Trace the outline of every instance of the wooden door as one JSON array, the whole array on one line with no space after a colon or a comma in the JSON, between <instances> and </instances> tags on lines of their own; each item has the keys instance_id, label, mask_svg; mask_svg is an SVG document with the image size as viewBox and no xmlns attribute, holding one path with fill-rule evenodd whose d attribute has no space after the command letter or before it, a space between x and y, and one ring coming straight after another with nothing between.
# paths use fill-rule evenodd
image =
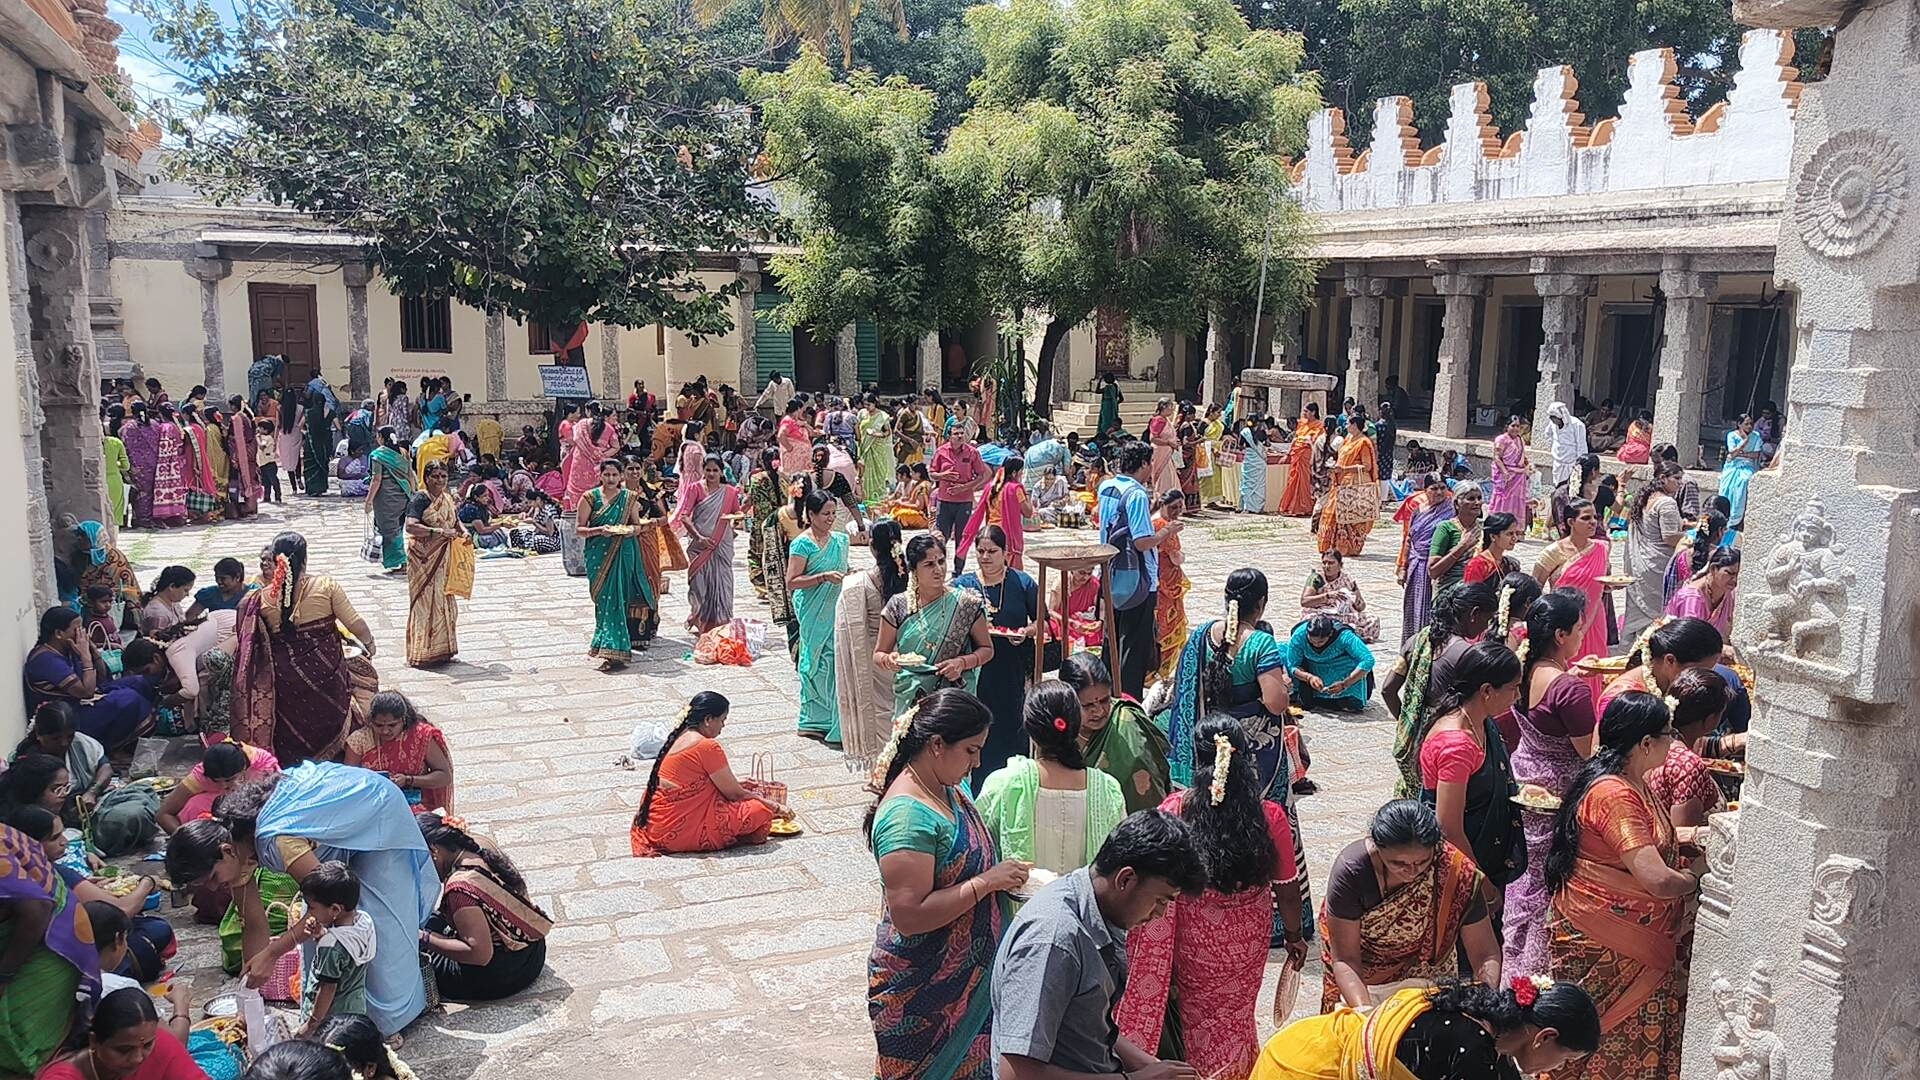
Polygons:
<instances>
[{"instance_id":1,"label":"wooden door","mask_svg":"<svg viewBox=\"0 0 1920 1080\"><path fill-rule=\"evenodd\" d=\"M248 293L254 355L248 362L265 355L282 355L288 361L282 377L282 385L301 385L310 380L319 368L316 286L255 282L249 282Z\"/></svg>"}]
</instances>

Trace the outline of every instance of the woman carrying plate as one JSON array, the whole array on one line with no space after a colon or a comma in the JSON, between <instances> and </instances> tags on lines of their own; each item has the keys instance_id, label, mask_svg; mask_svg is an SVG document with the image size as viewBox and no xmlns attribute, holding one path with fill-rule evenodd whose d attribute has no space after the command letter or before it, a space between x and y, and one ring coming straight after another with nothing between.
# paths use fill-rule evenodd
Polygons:
<instances>
[{"instance_id":1,"label":"woman carrying plate","mask_svg":"<svg viewBox=\"0 0 1920 1080\"><path fill-rule=\"evenodd\" d=\"M985 614L986 602L977 594L949 587L946 575L946 543L936 532L913 537L904 550L911 582L905 592L890 599L883 609L873 662L894 674L894 713L897 718L933 691L954 685L970 692L978 685L980 669L993 659L995 649Z\"/></svg>"},{"instance_id":2,"label":"woman carrying plate","mask_svg":"<svg viewBox=\"0 0 1920 1080\"><path fill-rule=\"evenodd\" d=\"M1674 682L1669 699L1674 702L1673 726L1679 735L1672 741L1666 761L1646 774L1647 787L1657 802L1666 806L1673 826L1680 828L1705 826L1711 814L1725 808L1726 800L1709 767L1693 747L1715 730L1733 696L1727 680L1715 671L1694 669L1682 672Z\"/></svg>"}]
</instances>

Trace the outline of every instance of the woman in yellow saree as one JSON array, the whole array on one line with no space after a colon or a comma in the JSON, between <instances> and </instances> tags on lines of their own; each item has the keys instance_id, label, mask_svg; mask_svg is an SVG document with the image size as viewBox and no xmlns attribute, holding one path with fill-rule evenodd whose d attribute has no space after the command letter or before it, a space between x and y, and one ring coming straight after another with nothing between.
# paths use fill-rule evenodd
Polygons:
<instances>
[{"instance_id":1,"label":"woman in yellow saree","mask_svg":"<svg viewBox=\"0 0 1920 1080\"><path fill-rule=\"evenodd\" d=\"M1277 1032L1265 1045L1250 1080L1494 1080L1513 1067L1526 1074L1546 1073L1591 1050L1598 1040L1598 1021L1592 1002L1578 985L1522 980L1498 990L1466 982L1401 990L1368 1012L1347 1007L1298 1021Z\"/></svg>"},{"instance_id":2,"label":"woman in yellow saree","mask_svg":"<svg viewBox=\"0 0 1920 1080\"><path fill-rule=\"evenodd\" d=\"M447 579L456 544L468 543L458 519L456 502L448 489L447 467L442 461L424 467L425 491L415 494L408 508L406 530L409 540L407 564L409 604L406 638L406 663L418 667L450 661L457 652L457 600L447 592Z\"/></svg>"},{"instance_id":3,"label":"woman in yellow saree","mask_svg":"<svg viewBox=\"0 0 1920 1080\"><path fill-rule=\"evenodd\" d=\"M1349 419L1347 432L1339 449L1337 462L1332 471L1332 488L1327 497L1318 528L1319 551L1338 550L1345 558L1362 554L1367 538L1377 522L1380 508L1379 467L1375 445L1369 433L1364 408L1356 404Z\"/></svg>"}]
</instances>

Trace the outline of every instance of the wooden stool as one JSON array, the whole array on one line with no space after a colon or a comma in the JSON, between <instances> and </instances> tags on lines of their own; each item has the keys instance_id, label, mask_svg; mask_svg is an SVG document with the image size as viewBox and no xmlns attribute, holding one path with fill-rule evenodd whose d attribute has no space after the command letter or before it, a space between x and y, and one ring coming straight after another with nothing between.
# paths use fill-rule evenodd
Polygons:
<instances>
[{"instance_id":1,"label":"wooden stool","mask_svg":"<svg viewBox=\"0 0 1920 1080\"><path fill-rule=\"evenodd\" d=\"M1070 572L1083 569L1094 570L1099 576L1099 618L1103 625L1103 655L1111 656L1112 643L1116 642L1116 622L1111 600L1110 583L1104 569L1119 552L1112 545L1092 543L1050 545L1026 549L1023 556L1034 564L1038 588L1038 606L1034 658L1034 682L1040 681L1044 674L1045 650L1048 634L1048 603L1047 576L1049 568L1057 569L1063 583ZM1062 640L1070 641L1069 612L1063 612Z\"/></svg>"}]
</instances>

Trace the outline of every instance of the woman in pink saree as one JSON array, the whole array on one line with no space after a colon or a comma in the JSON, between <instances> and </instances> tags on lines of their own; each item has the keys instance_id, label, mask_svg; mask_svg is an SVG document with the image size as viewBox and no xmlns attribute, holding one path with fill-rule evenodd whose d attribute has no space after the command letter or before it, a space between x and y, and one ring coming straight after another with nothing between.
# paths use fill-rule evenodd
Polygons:
<instances>
[{"instance_id":1,"label":"woman in pink saree","mask_svg":"<svg viewBox=\"0 0 1920 1080\"><path fill-rule=\"evenodd\" d=\"M162 405L155 427L157 431L156 456L152 503L152 517L159 525L176 525L185 523L188 518L187 503L189 453L186 436L178 424L172 405Z\"/></svg>"},{"instance_id":2,"label":"woman in pink saree","mask_svg":"<svg viewBox=\"0 0 1920 1080\"><path fill-rule=\"evenodd\" d=\"M1158 400L1155 412L1148 425L1147 434L1152 450L1149 490L1151 498L1178 487L1178 435L1173 398L1164 397Z\"/></svg>"},{"instance_id":3,"label":"woman in pink saree","mask_svg":"<svg viewBox=\"0 0 1920 1080\"><path fill-rule=\"evenodd\" d=\"M733 516L741 510L740 489L725 482L725 472L718 457L702 461L702 478L690 487L676 507L672 523L683 530L688 539L689 629L697 635L730 622L733 617L734 571Z\"/></svg>"},{"instance_id":4,"label":"woman in pink saree","mask_svg":"<svg viewBox=\"0 0 1920 1080\"><path fill-rule=\"evenodd\" d=\"M1547 588L1570 587L1580 590L1586 597L1586 617L1580 647L1574 654L1577 659L1608 656L1606 619L1601 615L1606 587L1599 580L1610 573L1610 547L1607 541L1597 538L1600 526L1594 505L1584 499L1574 499L1567 504L1568 536L1549 545L1533 567L1533 576Z\"/></svg>"},{"instance_id":5,"label":"woman in pink saree","mask_svg":"<svg viewBox=\"0 0 1920 1080\"><path fill-rule=\"evenodd\" d=\"M676 468L677 484L675 499L676 507L688 506L691 494L701 487L704 472L705 452L700 440L702 430L698 424L689 424L685 430L685 437L679 449Z\"/></svg>"},{"instance_id":6,"label":"woman in pink saree","mask_svg":"<svg viewBox=\"0 0 1920 1080\"><path fill-rule=\"evenodd\" d=\"M228 513L230 517L243 518L254 516L263 493L258 471L254 413L243 407L241 399L236 396L229 402L235 409L227 418L231 463Z\"/></svg>"},{"instance_id":7,"label":"woman in pink saree","mask_svg":"<svg viewBox=\"0 0 1920 1080\"><path fill-rule=\"evenodd\" d=\"M601 463L618 456L620 437L618 429L603 416L597 403L588 403L585 417L574 422L571 431L571 452L565 469L566 485L561 498L562 507L569 511L574 510L584 492L598 485L598 476Z\"/></svg>"},{"instance_id":8,"label":"woman in pink saree","mask_svg":"<svg viewBox=\"0 0 1920 1080\"><path fill-rule=\"evenodd\" d=\"M1493 490L1487 508L1489 513L1509 513L1525 524L1529 520L1530 514L1528 501L1530 474L1525 455L1525 446L1520 434L1523 421L1519 416L1512 416L1503 434L1495 438L1492 470Z\"/></svg>"},{"instance_id":9,"label":"woman in pink saree","mask_svg":"<svg viewBox=\"0 0 1920 1080\"><path fill-rule=\"evenodd\" d=\"M1014 569L1023 571L1024 533L1024 519L1034 515L1034 510L1022 480L1024 461L1015 454L1003 462L999 476L983 490L963 531L956 550L956 558L963 561L983 528L989 525L1000 525L1006 537L1005 547L1009 564Z\"/></svg>"},{"instance_id":10,"label":"woman in pink saree","mask_svg":"<svg viewBox=\"0 0 1920 1080\"><path fill-rule=\"evenodd\" d=\"M209 438L207 429L198 412L192 405L187 405L179 420L179 427L183 434L186 453L185 477L187 488L192 497L188 501L189 516L196 521L210 521L225 517L220 505L224 497L215 476L209 449Z\"/></svg>"},{"instance_id":11,"label":"woman in pink saree","mask_svg":"<svg viewBox=\"0 0 1920 1080\"><path fill-rule=\"evenodd\" d=\"M776 439L780 456L780 469L783 476L790 477L811 470L812 430L803 400L796 399L789 402L785 415L780 419L776 428Z\"/></svg>"}]
</instances>

